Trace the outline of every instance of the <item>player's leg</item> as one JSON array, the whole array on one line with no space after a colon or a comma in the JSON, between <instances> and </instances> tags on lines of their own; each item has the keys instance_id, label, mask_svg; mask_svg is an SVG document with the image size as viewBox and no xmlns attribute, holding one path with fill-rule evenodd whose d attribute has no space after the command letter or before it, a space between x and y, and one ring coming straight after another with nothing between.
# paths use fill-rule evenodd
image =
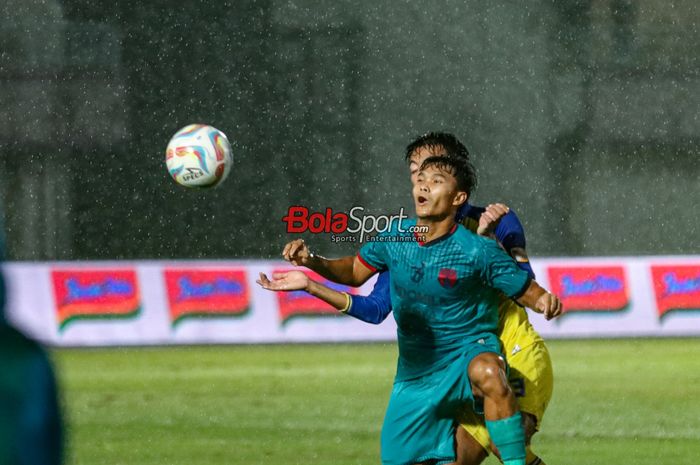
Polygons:
<instances>
[{"instance_id":1,"label":"player's leg","mask_svg":"<svg viewBox=\"0 0 700 465\"><path fill-rule=\"evenodd\" d=\"M492 352L483 352L474 357L468 365L468 375L471 382L474 395L484 397L484 412L486 420L486 425L494 444L499 451L504 465L525 465L525 437L523 428L522 419L516 399L507 380L504 360L497 354Z\"/></svg>"},{"instance_id":2,"label":"player's leg","mask_svg":"<svg viewBox=\"0 0 700 465\"><path fill-rule=\"evenodd\" d=\"M526 441L526 457L525 461L526 465L546 465L532 450L530 446L530 441L532 436L537 431L535 426L537 421L535 416L527 412L521 411L522 420ZM500 453L495 445L491 442L490 447L492 453L500 460L501 458Z\"/></svg>"},{"instance_id":3,"label":"player's leg","mask_svg":"<svg viewBox=\"0 0 700 465\"><path fill-rule=\"evenodd\" d=\"M537 431L537 418L533 414L521 411L523 418L523 423L526 439L526 465L545 465L538 455L534 453L531 447L531 438Z\"/></svg>"},{"instance_id":4,"label":"player's leg","mask_svg":"<svg viewBox=\"0 0 700 465\"><path fill-rule=\"evenodd\" d=\"M546 345L541 340L533 344L523 345L522 349L515 355L508 358L510 371L509 382L520 406L526 440L526 465L546 465L533 451L530 445L530 440L539 428L543 416L552 394L553 382L553 371L551 361ZM471 410L466 410L459 419L460 427L457 431L456 436L457 463L461 465L479 465L487 456L490 449L500 460L500 454L491 442L490 438L482 417L476 414Z\"/></svg>"},{"instance_id":5,"label":"player's leg","mask_svg":"<svg viewBox=\"0 0 700 465\"><path fill-rule=\"evenodd\" d=\"M490 451L500 460L500 454L497 449L492 443L482 417L478 416L471 411L466 411L460 418L459 422L460 424L456 431L456 453L457 457L456 461L457 465L480 465L488 456ZM521 410L526 441L526 465L546 465L532 450L530 446L530 439L537 431L537 427L538 421L536 416Z\"/></svg>"},{"instance_id":6,"label":"player's leg","mask_svg":"<svg viewBox=\"0 0 700 465\"><path fill-rule=\"evenodd\" d=\"M547 347L543 341L539 341L522 349L518 354L508 357L508 362L510 370L509 381L520 406L526 437L527 465L545 465L533 451L530 445L532 436L538 431L543 417L552 395L553 387L553 368Z\"/></svg>"},{"instance_id":7,"label":"player's leg","mask_svg":"<svg viewBox=\"0 0 700 465\"><path fill-rule=\"evenodd\" d=\"M464 420L460 420L461 425L456 428L456 465L479 465L487 458L488 454L485 448L464 426ZM486 434L487 448L489 439L488 434ZM486 429L482 421L480 427ZM477 417L472 413L475 418Z\"/></svg>"}]
</instances>

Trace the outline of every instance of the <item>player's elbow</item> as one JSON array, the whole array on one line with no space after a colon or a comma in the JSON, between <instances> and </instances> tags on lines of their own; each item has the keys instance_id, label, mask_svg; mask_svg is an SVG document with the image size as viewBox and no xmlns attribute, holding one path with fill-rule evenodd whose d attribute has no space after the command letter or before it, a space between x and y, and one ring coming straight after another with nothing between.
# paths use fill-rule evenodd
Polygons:
<instances>
[{"instance_id":1,"label":"player's elbow","mask_svg":"<svg viewBox=\"0 0 700 465\"><path fill-rule=\"evenodd\" d=\"M367 281L371 275L363 270L354 269L350 276L348 276L348 282L347 284L353 287L359 287L363 285Z\"/></svg>"},{"instance_id":2,"label":"player's elbow","mask_svg":"<svg viewBox=\"0 0 700 465\"><path fill-rule=\"evenodd\" d=\"M382 311L380 308L376 313L373 319L372 324L373 324L377 325L382 323L386 318L388 314L388 312Z\"/></svg>"}]
</instances>

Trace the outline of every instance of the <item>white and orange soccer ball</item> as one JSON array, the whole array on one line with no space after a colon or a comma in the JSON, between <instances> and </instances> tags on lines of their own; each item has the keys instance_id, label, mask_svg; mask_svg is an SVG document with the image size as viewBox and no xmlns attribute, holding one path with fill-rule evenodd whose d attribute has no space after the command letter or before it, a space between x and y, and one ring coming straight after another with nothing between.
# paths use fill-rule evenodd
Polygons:
<instances>
[{"instance_id":1,"label":"white and orange soccer ball","mask_svg":"<svg viewBox=\"0 0 700 465\"><path fill-rule=\"evenodd\" d=\"M204 188L217 186L223 182L229 174L233 160L231 146L225 134L219 130L211 126L203 124L191 124L177 131L168 143L166 151L166 163L168 171L173 179L182 186Z\"/></svg>"}]
</instances>

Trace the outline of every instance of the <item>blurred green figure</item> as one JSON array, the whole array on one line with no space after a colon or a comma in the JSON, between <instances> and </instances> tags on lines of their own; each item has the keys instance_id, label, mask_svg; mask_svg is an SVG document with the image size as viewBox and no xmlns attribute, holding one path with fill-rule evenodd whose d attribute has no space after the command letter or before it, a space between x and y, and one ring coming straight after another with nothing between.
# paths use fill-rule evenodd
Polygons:
<instances>
[{"instance_id":1,"label":"blurred green figure","mask_svg":"<svg viewBox=\"0 0 700 465\"><path fill-rule=\"evenodd\" d=\"M40 345L9 325L5 316L5 282L0 272L0 465L57 465L62 463L63 451L62 425L58 401L56 381L47 354ZM0 260L4 250L4 243L0 235Z\"/></svg>"}]
</instances>

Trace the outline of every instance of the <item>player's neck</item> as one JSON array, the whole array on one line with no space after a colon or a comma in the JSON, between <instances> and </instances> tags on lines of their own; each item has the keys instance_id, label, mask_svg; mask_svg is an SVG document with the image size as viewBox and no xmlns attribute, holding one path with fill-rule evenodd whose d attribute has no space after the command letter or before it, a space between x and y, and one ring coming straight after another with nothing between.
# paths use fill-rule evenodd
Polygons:
<instances>
[{"instance_id":1,"label":"player's neck","mask_svg":"<svg viewBox=\"0 0 700 465\"><path fill-rule=\"evenodd\" d=\"M421 235L425 236L425 242L430 242L443 236L451 232L456 223L455 222L454 215L449 215L443 218L429 217L418 218L417 225L428 227L428 232Z\"/></svg>"}]
</instances>

